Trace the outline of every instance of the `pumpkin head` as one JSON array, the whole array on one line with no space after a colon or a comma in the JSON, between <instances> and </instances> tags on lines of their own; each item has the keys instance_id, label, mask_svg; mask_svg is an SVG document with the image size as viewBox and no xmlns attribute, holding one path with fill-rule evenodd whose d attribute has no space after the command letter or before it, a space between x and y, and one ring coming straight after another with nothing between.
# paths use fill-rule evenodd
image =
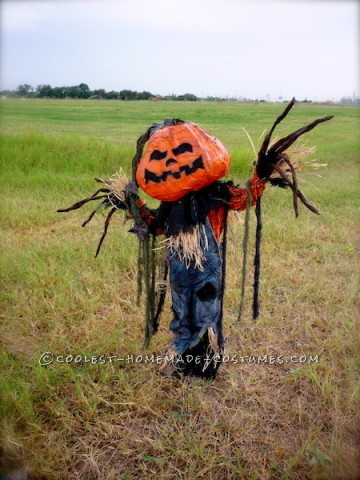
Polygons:
<instances>
[{"instance_id":1,"label":"pumpkin head","mask_svg":"<svg viewBox=\"0 0 360 480\"><path fill-rule=\"evenodd\" d=\"M190 192L197 191L224 176L230 165L230 156L223 144L217 139L195 124L188 122L182 122L162 127L154 131L148 140L146 149L137 166L136 175L136 180L141 189L153 198L168 202L177 200Z\"/></svg>"}]
</instances>

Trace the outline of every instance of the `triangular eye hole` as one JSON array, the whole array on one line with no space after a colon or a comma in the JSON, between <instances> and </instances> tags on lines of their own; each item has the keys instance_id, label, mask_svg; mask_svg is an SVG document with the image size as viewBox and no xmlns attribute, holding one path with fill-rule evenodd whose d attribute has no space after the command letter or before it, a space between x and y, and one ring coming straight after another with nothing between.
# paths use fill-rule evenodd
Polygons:
<instances>
[{"instance_id":1,"label":"triangular eye hole","mask_svg":"<svg viewBox=\"0 0 360 480\"><path fill-rule=\"evenodd\" d=\"M193 148L191 144L187 143L182 143L177 147L172 150L173 154L176 156L188 152L193 152Z\"/></svg>"},{"instance_id":2,"label":"triangular eye hole","mask_svg":"<svg viewBox=\"0 0 360 480\"><path fill-rule=\"evenodd\" d=\"M150 157L150 161L153 160L161 160L165 158L167 154L167 151L162 152L158 150L154 150L151 154Z\"/></svg>"}]
</instances>

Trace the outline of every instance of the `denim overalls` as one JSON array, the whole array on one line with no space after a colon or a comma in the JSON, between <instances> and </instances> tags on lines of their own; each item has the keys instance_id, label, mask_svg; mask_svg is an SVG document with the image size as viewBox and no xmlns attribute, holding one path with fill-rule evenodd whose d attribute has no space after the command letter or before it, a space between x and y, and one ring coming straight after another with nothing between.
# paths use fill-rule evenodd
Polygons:
<instances>
[{"instance_id":1,"label":"denim overalls","mask_svg":"<svg viewBox=\"0 0 360 480\"><path fill-rule=\"evenodd\" d=\"M179 260L175 253L169 255L170 271L170 282L174 317L170 324L170 329L175 335L172 345L177 353L181 355L188 349L196 346L208 328L212 327L217 337L221 336L222 286L222 248L217 243L208 221L206 220L205 228L208 244L208 249L204 251L203 271L191 265L187 269L184 261Z\"/></svg>"}]
</instances>

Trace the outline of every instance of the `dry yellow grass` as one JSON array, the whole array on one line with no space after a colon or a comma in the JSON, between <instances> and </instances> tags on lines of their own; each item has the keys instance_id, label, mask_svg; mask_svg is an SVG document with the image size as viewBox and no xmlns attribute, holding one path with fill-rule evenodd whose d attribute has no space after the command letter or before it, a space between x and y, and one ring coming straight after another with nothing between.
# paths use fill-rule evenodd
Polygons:
<instances>
[{"instance_id":1,"label":"dry yellow grass","mask_svg":"<svg viewBox=\"0 0 360 480\"><path fill-rule=\"evenodd\" d=\"M230 361L223 365L217 380L213 384L190 378L181 381L160 377L157 373L157 365L150 363L71 366L56 364L46 368L36 366L40 351L49 349L59 354L91 352L125 356L123 352L139 354L142 312L134 305L134 264L121 272L122 279L113 274L105 281L106 295L111 300L90 312L78 311L58 315L49 298L46 322L37 321L30 312L24 312L24 322L17 335L5 334L3 342L10 355L37 373L44 383L39 392L32 390L37 406L37 419L30 434L15 433L11 424L3 425L5 452L10 459L24 458L30 467L30 478L99 478L103 479L134 478L203 478L305 479L312 478L356 479L359 472L357 463L358 431L357 392L346 370L355 353L358 333L351 320L355 312L351 304L356 289L353 262L343 262L343 250L324 258L324 239L330 235L329 228L313 228L309 222L311 242L297 252L290 246L282 247L281 255L276 244L265 241L261 320L254 326L249 319L239 328L235 326L240 256L237 228L230 233L225 325L228 355L237 355L238 363ZM170 339L165 327L170 314L168 305L161 332L149 351L158 354ZM79 273L90 296L94 296L92 276L81 269ZM319 363L289 363L292 356L319 356ZM248 355L262 357L259 364L240 358ZM279 358L274 364L264 363L265 355ZM86 248L94 247L94 242L86 241ZM28 298L30 310L35 307ZM69 289L72 297L79 294Z\"/></svg>"}]
</instances>

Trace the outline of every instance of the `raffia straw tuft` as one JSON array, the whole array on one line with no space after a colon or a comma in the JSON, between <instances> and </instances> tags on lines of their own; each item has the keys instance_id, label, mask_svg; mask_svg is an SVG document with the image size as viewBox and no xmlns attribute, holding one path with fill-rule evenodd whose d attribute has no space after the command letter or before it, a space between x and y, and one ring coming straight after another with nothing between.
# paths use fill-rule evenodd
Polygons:
<instances>
[{"instance_id":1,"label":"raffia straw tuft","mask_svg":"<svg viewBox=\"0 0 360 480\"><path fill-rule=\"evenodd\" d=\"M109 200L112 204L111 196L113 196L122 202L125 202L125 188L129 181L127 177L121 169L113 175L110 180L104 180L100 178L96 180L107 185L110 189ZM117 208L115 204L114 207Z\"/></svg>"},{"instance_id":2,"label":"raffia straw tuft","mask_svg":"<svg viewBox=\"0 0 360 480\"><path fill-rule=\"evenodd\" d=\"M209 342L212 348L217 355L219 353L219 349L218 340L216 335L212 327L209 327L208 330L208 334Z\"/></svg>"},{"instance_id":3,"label":"raffia straw tuft","mask_svg":"<svg viewBox=\"0 0 360 480\"><path fill-rule=\"evenodd\" d=\"M189 232L180 232L176 235L170 236L161 242L168 248L171 254L175 254L178 256L179 260L184 262L187 269L190 268L190 265L194 264L194 268L197 268L203 272L203 263L205 260L204 251L208 251L208 240L206 234L204 225L197 225Z\"/></svg>"},{"instance_id":4,"label":"raffia straw tuft","mask_svg":"<svg viewBox=\"0 0 360 480\"><path fill-rule=\"evenodd\" d=\"M306 161L310 155L314 154L316 150L316 146L309 146L306 141L304 141L295 143L287 149L287 153L291 160L294 170L298 171L301 170L301 173L306 173L307 168L314 168L316 169L327 166L327 164L319 163L315 159ZM287 163L282 159L276 164L291 179L291 169ZM256 158L257 156L257 152L254 141L252 139L248 131L243 126L242 129L247 137ZM257 140L257 150L266 131L265 129ZM275 170L270 177L270 178L274 179L282 176ZM274 137L269 149L279 141L279 136Z\"/></svg>"},{"instance_id":5,"label":"raffia straw tuft","mask_svg":"<svg viewBox=\"0 0 360 480\"><path fill-rule=\"evenodd\" d=\"M292 145L287 151L289 157L293 166L294 170L302 172L300 174L309 173L305 171L309 168L314 168L316 169L327 166L328 164L318 163L316 159L308 159L309 156L314 154L316 150L316 147L307 145L306 140ZM291 169L287 163L282 159L277 162L277 166L288 176L291 178ZM280 178L280 174L275 170L270 177L272 179L276 178ZM273 144L277 143L277 138L274 138Z\"/></svg>"},{"instance_id":6,"label":"raffia straw tuft","mask_svg":"<svg viewBox=\"0 0 360 480\"><path fill-rule=\"evenodd\" d=\"M327 164L319 163L315 159L306 161L310 155L314 154L316 150L316 146L309 146L306 140L295 143L287 149L287 153L291 160L293 167L296 171L301 170L303 174L309 168L314 168L316 169L327 166ZM257 150L266 130L263 131L257 141L257 149L248 131L243 126L242 129L247 137L256 158L257 156ZM288 164L284 160L280 160L276 165L280 168L291 178L291 170ZM270 177L272 179L281 177L278 172L274 171ZM279 136L275 136L269 148L276 144L279 139Z\"/></svg>"},{"instance_id":7,"label":"raffia straw tuft","mask_svg":"<svg viewBox=\"0 0 360 480\"><path fill-rule=\"evenodd\" d=\"M218 340L214 331L212 327L209 327L207 330L209 342L209 344L206 351L204 365L202 369L203 373L208 368L211 363L217 359L220 359L220 349L218 344Z\"/></svg>"}]
</instances>

